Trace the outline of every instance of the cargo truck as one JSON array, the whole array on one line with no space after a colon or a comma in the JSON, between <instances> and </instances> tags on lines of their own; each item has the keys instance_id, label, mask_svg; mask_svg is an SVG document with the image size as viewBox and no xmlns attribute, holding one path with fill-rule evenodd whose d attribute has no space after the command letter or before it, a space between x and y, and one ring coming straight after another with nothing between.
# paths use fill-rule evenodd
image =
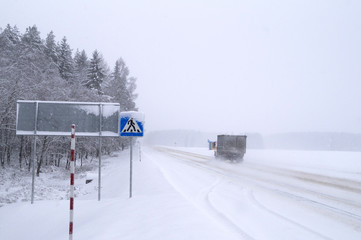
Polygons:
<instances>
[{"instance_id":1,"label":"cargo truck","mask_svg":"<svg viewBox=\"0 0 361 240\"><path fill-rule=\"evenodd\" d=\"M247 136L245 135L218 135L217 137L217 141L215 153L216 158L224 159L234 161L242 161L245 153L246 153L246 142Z\"/></svg>"}]
</instances>

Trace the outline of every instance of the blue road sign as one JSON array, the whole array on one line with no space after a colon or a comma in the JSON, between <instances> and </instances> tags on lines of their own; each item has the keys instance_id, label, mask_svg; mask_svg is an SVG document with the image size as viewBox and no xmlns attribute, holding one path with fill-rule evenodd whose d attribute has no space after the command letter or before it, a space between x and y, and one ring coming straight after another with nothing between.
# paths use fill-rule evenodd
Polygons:
<instances>
[{"instance_id":1,"label":"blue road sign","mask_svg":"<svg viewBox=\"0 0 361 240\"><path fill-rule=\"evenodd\" d=\"M139 118L139 114L136 112L124 112L120 114L120 136L128 136L143 137L144 130L143 127L143 121Z\"/></svg>"}]
</instances>

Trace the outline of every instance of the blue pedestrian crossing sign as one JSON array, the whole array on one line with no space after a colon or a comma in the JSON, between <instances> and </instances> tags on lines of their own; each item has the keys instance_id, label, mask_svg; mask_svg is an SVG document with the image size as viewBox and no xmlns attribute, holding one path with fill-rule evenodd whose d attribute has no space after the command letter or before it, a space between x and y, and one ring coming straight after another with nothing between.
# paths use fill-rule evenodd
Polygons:
<instances>
[{"instance_id":1,"label":"blue pedestrian crossing sign","mask_svg":"<svg viewBox=\"0 0 361 240\"><path fill-rule=\"evenodd\" d=\"M131 111L129 112L121 112L120 115L120 136L128 136L143 137L144 133L143 125L144 121L144 116L143 114L138 112Z\"/></svg>"}]
</instances>

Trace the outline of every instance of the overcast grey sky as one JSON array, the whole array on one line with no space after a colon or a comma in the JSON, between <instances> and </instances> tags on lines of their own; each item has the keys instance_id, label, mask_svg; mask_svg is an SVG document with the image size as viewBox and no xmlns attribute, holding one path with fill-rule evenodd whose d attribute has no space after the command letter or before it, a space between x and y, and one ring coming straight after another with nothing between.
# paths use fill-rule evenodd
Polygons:
<instances>
[{"instance_id":1,"label":"overcast grey sky","mask_svg":"<svg viewBox=\"0 0 361 240\"><path fill-rule=\"evenodd\" d=\"M4 28L6 24L17 25L21 32L25 32L26 27L36 25L44 38L53 29L58 42L64 35L73 49L85 49L89 57L96 48L100 51L112 69L117 58L122 57L130 69L131 75L137 78L139 97L137 101L140 110L146 114L146 130L179 129L192 129L205 131L221 131L233 133L246 132L257 132L266 133L296 131L327 131L361 133L361 0L218 0L187 0L171 1L139 0L135 1L107 0L102 1L80 0L51 1L47 0L1 0L0 27Z\"/></svg>"}]
</instances>

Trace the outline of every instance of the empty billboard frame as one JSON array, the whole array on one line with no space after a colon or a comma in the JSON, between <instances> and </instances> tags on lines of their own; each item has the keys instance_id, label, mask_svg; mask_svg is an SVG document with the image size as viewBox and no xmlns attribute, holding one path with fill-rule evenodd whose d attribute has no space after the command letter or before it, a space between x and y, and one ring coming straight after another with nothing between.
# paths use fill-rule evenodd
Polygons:
<instances>
[{"instance_id":1,"label":"empty billboard frame","mask_svg":"<svg viewBox=\"0 0 361 240\"><path fill-rule=\"evenodd\" d=\"M120 104L116 103L73 102L57 101L44 101L18 100L17 103L16 135L49 136L69 136L72 124L76 125L77 136L91 136L114 137L119 137Z\"/></svg>"},{"instance_id":2,"label":"empty billboard frame","mask_svg":"<svg viewBox=\"0 0 361 240\"><path fill-rule=\"evenodd\" d=\"M34 136L32 172L32 181L31 202L33 205L34 199L35 177L36 147L36 140L37 136L70 136L73 123L76 127L76 136L88 136L99 137L99 152L101 152L101 141L102 137L119 137L120 127L120 104L116 103L73 102L58 101L17 100L16 135L23 135ZM99 154L98 185L98 199L100 202L101 186L101 154Z\"/></svg>"}]
</instances>

